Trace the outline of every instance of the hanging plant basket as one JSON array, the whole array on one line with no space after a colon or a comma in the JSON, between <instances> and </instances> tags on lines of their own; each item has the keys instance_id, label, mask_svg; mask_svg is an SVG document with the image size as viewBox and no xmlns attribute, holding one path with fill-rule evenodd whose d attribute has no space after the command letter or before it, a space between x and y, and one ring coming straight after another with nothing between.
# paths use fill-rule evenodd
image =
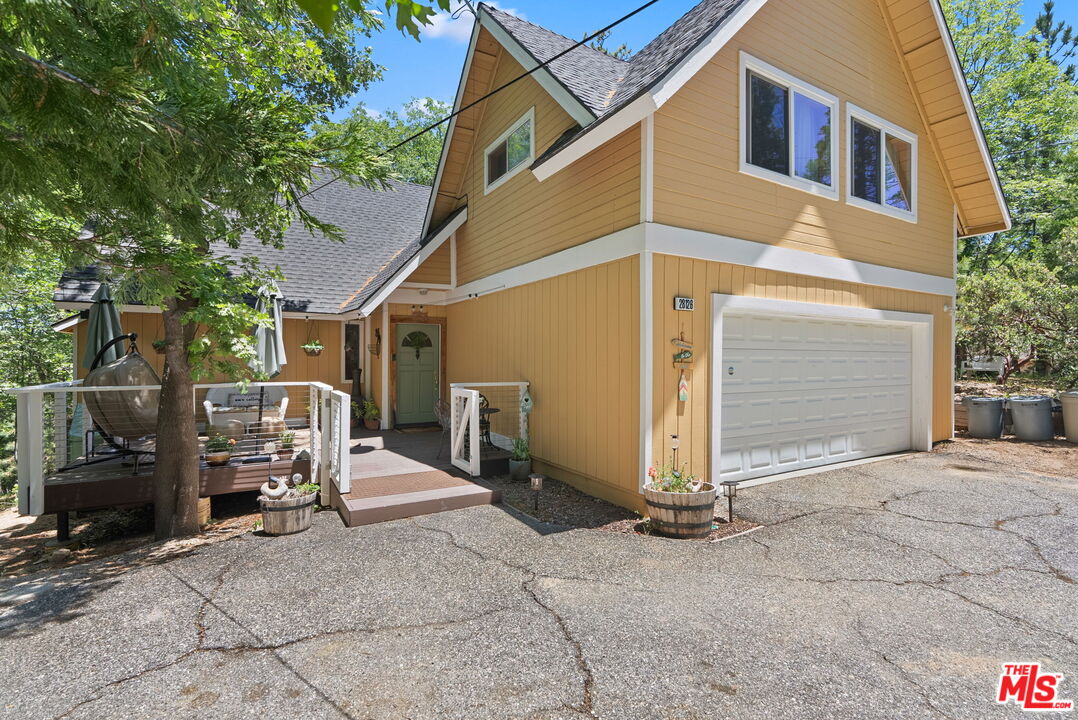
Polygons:
<instances>
[{"instance_id":1,"label":"hanging plant basket","mask_svg":"<svg viewBox=\"0 0 1078 720\"><path fill-rule=\"evenodd\" d=\"M166 351L166 342L163 340L154 340L151 344L156 354L160 355L164 355Z\"/></svg>"},{"instance_id":2,"label":"hanging plant basket","mask_svg":"<svg viewBox=\"0 0 1078 720\"><path fill-rule=\"evenodd\" d=\"M318 340L313 342L308 342L302 346L303 351L309 356L319 356L325 348Z\"/></svg>"}]
</instances>

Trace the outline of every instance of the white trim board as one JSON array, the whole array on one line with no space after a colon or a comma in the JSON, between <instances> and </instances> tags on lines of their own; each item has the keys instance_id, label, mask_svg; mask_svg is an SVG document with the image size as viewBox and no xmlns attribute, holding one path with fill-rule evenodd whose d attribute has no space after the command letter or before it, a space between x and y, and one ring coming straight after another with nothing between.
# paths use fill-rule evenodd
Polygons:
<instances>
[{"instance_id":1,"label":"white trim board","mask_svg":"<svg viewBox=\"0 0 1078 720\"><path fill-rule=\"evenodd\" d=\"M712 295L710 359L711 394L708 432L710 436L710 478L720 477L721 451L721 419L723 374L721 364L723 344L723 321L726 313L743 314L806 317L906 325L912 330L911 371L910 448L917 451L930 451L932 446L933 386L933 333L934 319L931 314L901 312L720 294L716 293Z\"/></svg>"},{"instance_id":2,"label":"white trim board","mask_svg":"<svg viewBox=\"0 0 1078 720\"><path fill-rule=\"evenodd\" d=\"M445 303L450 304L569 273L643 252L657 253L740 265L827 279L915 292L953 297L955 290L954 279L828 256L656 223L642 223L591 241L460 286L448 292Z\"/></svg>"}]
</instances>

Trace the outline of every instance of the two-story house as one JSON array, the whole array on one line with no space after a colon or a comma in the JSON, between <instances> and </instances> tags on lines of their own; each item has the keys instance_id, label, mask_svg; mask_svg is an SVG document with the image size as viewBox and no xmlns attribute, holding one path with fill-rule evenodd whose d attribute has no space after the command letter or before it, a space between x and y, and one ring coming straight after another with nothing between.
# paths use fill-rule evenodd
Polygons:
<instances>
[{"instance_id":1,"label":"two-story house","mask_svg":"<svg viewBox=\"0 0 1078 720\"><path fill-rule=\"evenodd\" d=\"M354 307L396 348L396 324L425 323L444 349L429 386L459 381L529 380L536 404L531 417L532 451L539 469L613 502L639 508L646 468L671 456L715 480L756 478L904 450L923 450L952 435L953 318L956 238L1008 228L1008 210L944 19L936 0L705 0L626 62L581 46L456 117L447 136L421 240ZM571 47L574 41L482 4L456 94L457 110ZM372 392L384 407L405 394L388 352L371 362Z\"/></svg>"},{"instance_id":2,"label":"two-story house","mask_svg":"<svg viewBox=\"0 0 1078 720\"><path fill-rule=\"evenodd\" d=\"M640 510L646 468L671 458L712 480L752 480L905 450L925 450L951 435L956 238L1006 229L1009 215L938 0L704 0L626 62L585 46L553 59L576 42L486 5L480 5L454 104L457 111L509 84L451 121L432 193L409 187L391 203L412 202L423 229L353 273L347 260L335 261L333 274L284 289L287 296L328 294L329 302L294 309L297 338L319 322L322 338L341 338L321 372L333 384L361 368L364 393L381 405L383 427L435 421L434 404L454 382L529 381L534 402L529 435L536 468L599 497ZM374 216L381 201L372 197L334 207Z\"/></svg>"}]
</instances>

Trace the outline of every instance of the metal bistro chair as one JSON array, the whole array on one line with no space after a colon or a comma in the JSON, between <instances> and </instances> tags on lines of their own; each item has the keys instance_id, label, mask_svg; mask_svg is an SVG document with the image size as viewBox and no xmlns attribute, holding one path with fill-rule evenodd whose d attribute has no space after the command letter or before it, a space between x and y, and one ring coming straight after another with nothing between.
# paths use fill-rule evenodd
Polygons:
<instances>
[{"instance_id":1,"label":"metal bistro chair","mask_svg":"<svg viewBox=\"0 0 1078 720\"><path fill-rule=\"evenodd\" d=\"M449 402L441 398L435 400L434 409L438 422L442 429L438 452L436 457L440 458L447 434L451 427L451 406Z\"/></svg>"}]
</instances>

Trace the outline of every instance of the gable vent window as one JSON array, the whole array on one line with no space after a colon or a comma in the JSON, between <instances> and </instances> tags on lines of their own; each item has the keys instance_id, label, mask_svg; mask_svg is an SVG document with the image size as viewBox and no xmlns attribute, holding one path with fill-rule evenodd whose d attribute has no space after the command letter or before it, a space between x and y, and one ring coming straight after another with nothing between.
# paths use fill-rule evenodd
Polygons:
<instances>
[{"instance_id":1,"label":"gable vent window","mask_svg":"<svg viewBox=\"0 0 1078 720\"><path fill-rule=\"evenodd\" d=\"M854 106L848 106L850 175L848 186L848 202L853 205L915 222L916 218L917 139L914 135Z\"/></svg>"},{"instance_id":2,"label":"gable vent window","mask_svg":"<svg viewBox=\"0 0 1078 720\"><path fill-rule=\"evenodd\" d=\"M516 122L485 150L485 187L487 194L531 164L534 159L534 107Z\"/></svg>"},{"instance_id":3,"label":"gable vent window","mask_svg":"<svg viewBox=\"0 0 1078 720\"><path fill-rule=\"evenodd\" d=\"M741 170L746 173L835 199L839 196L834 171L837 165L837 146L834 121L838 108L838 99L742 52Z\"/></svg>"}]
</instances>

